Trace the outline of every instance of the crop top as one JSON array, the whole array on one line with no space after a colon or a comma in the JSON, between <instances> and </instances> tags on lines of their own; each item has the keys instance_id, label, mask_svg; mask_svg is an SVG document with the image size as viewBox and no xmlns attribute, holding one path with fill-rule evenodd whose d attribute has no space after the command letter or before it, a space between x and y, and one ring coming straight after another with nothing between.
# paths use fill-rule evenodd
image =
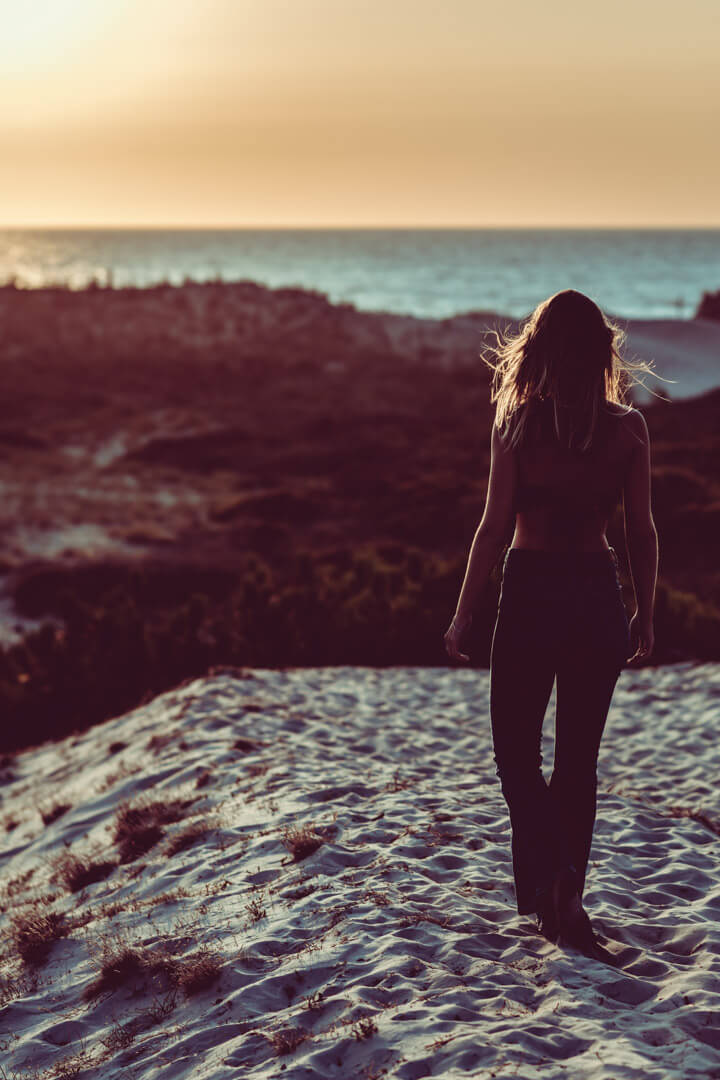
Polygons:
<instances>
[{"instance_id":1,"label":"crop top","mask_svg":"<svg viewBox=\"0 0 720 1080\"><path fill-rule=\"evenodd\" d=\"M614 416L604 412L599 417L592 446L586 451L568 448L560 443L555 432L552 402L547 399L532 401L533 414L528 417L527 437L515 451L518 463L515 509L521 512L551 508L554 515L575 520L600 516L605 519L611 515L621 496L624 460L616 439L610 437Z\"/></svg>"}]
</instances>

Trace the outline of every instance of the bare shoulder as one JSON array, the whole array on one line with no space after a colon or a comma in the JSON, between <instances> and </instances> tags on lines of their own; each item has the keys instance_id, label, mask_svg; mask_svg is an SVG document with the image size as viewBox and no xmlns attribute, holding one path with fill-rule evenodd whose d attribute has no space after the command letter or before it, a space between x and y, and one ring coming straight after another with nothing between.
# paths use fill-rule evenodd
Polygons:
<instances>
[{"instance_id":1,"label":"bare shoulder","mask_svg":"<svg viewBox=\"0 0 720 1080\"><path fill-rule=\"evenodd\" d=\"M616 419L618 430L622 439L630 445L647 444L650 440L646 421L644 415L638 409L631 406L607 402L606 407L610 415Z\"/></svg>"},{"instance_id":2,"label":"bare shoulder","mask_svg":"<svg viewBox=\"0 0 720 1080\"><path fill-rule=\"evenodd\" d=\"M625 429L629 434L635 443L645 444L649 444L649 434L646 420L642 412L635 408L630 408L623 420Z\"/></svg>"}]
</instances>

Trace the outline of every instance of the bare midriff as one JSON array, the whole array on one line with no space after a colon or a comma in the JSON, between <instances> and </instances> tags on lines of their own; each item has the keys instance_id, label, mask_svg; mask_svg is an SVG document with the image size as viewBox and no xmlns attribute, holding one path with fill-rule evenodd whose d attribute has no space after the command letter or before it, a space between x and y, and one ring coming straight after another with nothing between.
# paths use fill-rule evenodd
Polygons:
<instances>
[{"instance_id":1,"label":"bare midriff","mask_svg":"<svg viewBox=\"0 0 720 1080\"><path fill-rule=\"evenodd\" d=\"M571 524L544 510L533 510L517 512L511 547L538 550L569 551L597 551L608 550L610 546L606 536L608 518L599 516L594 520L585 519L581 522Z\"/></svg>"},{"instance_id":2,"label":"bare midriff","mask_svg":"<svg viewBox=\"0 0 720 1080\"><path fill-rule=\"evenodd\" d=\"M534 550L598 552L610 550L606 532L611 515L622 496L623 480L629 457L630 446L625 426L618 417L606 411L599 420L593 449L586 454L571 453L559 445L550 426L547 406L531 437L516 453L518 469L515 527L510 547Z\"/></svg>"}]
</instances>

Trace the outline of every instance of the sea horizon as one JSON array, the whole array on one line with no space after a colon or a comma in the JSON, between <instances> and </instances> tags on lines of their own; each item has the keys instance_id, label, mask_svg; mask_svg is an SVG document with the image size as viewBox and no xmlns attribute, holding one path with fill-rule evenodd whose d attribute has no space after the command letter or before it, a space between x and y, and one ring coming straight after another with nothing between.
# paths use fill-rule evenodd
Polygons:
<instances>
[{"instance_id":1,"label":"sea horizon","mask_svg":"<svg viewBox=\"0 0 720 1080\"><path fill-rule=\"evenodd\" d=\"M120 230L143 231L266 231L270 230L287 231L552 231L604 231L628 232L649 231L690 232L720 232L720 225L643 224L623 225L595 225L591 224L557 225L489 224L485 225L423 224L285 224L267 223L263 224L165 223L54 223L50 224L0 224L0 232L11 231L78 231L82 230L99 231Z\"/></svg>"},{"instance_id":2,"label":"sea horizon","mask_svg":"<svg viewBox=\"0 0 720 1080\"><path fill-rule=\"evenodd\" d=\"M486 311L513 318L525 318L542 299L568 286L587 293L612 317L623 319L693 319L703 294L720 288L720 227L492 226L215 226L149 225L0 227L0 280L29 288L58 284L80 289L93 282L118 287L215 280L252 280L270 287L297 287L323 292L332 303L352 303L360 310L443 318L474 311Z\"/></svg>"}]
</instances>

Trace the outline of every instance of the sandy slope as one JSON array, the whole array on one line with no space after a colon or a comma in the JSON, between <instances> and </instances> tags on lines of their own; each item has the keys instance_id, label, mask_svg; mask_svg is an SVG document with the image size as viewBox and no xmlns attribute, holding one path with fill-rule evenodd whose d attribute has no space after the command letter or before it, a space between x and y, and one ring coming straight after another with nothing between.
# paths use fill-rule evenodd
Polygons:
<instances>
[{"instance_id":1,"label":"sandy slope","mask_svg":"<svg viewBox=\"0 0 720 1080\"><path fill-rule=\"evenodd\" d=\"M2 963L0 970L0 1055L6 1076L222 1080L226 1077L445 1077L720 1078L720 896L718 836L720 665L684 664L622 673L601 749L599 809L585 898L591 918L617 956L617 969L551 944L535 932L533 919L516 914L510 870L509 827L489 744L487 671L439 668L235 670L188 683L85 734L21 754L6 775L0 820L12 830L1 834ZM51 880L63 847L117 860L111 829L120 800L142 796L168 802L183 795L195 800L147 854L115 868L109 877L73 895ZM67 931L34 972L18 960L12 921L32 911L67 913ZM216 950L221 969L207 987L182 993L152 961L164 956L186 963L204 949ZM103 961L124 940L146 960L102 995L83 1000ZM205 822L212 830L172 856L164 849L189 824ZM39 815L60 801L71 807L45 826ZM549 772L553 751L548 717L544 761Z\"/></svg>"}]
</instances>

